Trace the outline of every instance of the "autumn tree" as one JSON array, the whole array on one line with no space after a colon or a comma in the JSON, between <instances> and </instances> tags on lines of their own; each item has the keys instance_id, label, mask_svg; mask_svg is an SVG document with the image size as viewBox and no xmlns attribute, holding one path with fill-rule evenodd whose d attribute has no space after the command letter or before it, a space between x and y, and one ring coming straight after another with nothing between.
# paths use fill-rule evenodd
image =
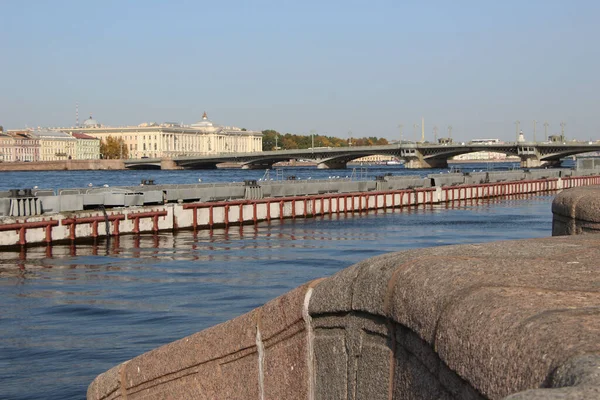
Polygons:
<instances>
[{"instance_id":1,"label":"autumn tree","mask_svg":"<svg viewBox=\"0 0 600 400\"><path fill-rule=\"evenodd\" d=\"M128 149L123 139L121 138L115 138L109 135L106 139L101 141L100 146L100 154L103 159L113 159L128 158Z\"/></svg>"}]
</instances>

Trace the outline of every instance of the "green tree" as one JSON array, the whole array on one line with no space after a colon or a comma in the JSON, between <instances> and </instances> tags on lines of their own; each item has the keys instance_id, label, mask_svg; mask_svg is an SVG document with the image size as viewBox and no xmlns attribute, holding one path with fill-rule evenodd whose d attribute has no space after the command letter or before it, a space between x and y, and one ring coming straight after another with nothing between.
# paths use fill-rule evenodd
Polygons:
<instances>
[{"instance_id":1,"label":"green tree","mask_svg":"<svg viewBox=\"0 0 600 400\"><path fill-rule=\"evenodd\" d=\"M0 132L3 132L4 130L3 126L1 124L0 126Z\"/></svg>"},{"instance_id":2,"label":"green tree","mask_svg":"<svg viewBox=\"0 0 600 400\"><path fill-rule=\"evenodd\" d=\"M263 151L270 151L275 150L276 145L277 146L281 147L281 137L280 133L274 130L262 130L263 138Z\"/></svg>"},{"instance_id":3,"label":"green tree","mask_svg":"<svg viewBox=\"0 0 600 400\"><path fill-rule=\"evenodd\" d=\"M274 150L276 145L286 150L297 149L307 149L312 147L314 142L314 147L348 147L348 140L331 136L315 135L312 138L311 135L300 135L289 133L281 134L274 130L266 130L261 132L263 133L263 150L266 151ZM352 146L361 146L384 145L389 144L385 138L369 137L352 138Z\"/></svg>"},{"instance_id":4,"label":"green tree","mask_svg":"<svg viewBox=\"0 0 600 400\"><path fill-rule=\"evenodd\" d=\"M128 158L128 149L123 139L121 138L115 138L109 135L105 140L101 141L100 146L100 154L103 159L111 159Z\"/></svg>"}]
</instances>

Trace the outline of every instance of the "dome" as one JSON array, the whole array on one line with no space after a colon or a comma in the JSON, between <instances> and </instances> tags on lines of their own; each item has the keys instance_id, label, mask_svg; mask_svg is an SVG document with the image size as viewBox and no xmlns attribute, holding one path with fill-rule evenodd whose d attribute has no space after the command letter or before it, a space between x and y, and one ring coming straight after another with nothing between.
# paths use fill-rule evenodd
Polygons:
<instances>
[{"instance_id":1,"label":"dome","mask_svg":"<svg viewBox=\"0 0 600 400\"><path fill-rule=\"evenodd\" d=\"M209 120L208 120L206 112L205 111L202 117L202 120L191 125L192 127L201 128L211 128L213 127L213 123Z\"/></svg>"},{"instance_id":2,"label":"dome","mask_svg":"<svg viewBox=\"0 0 600 400\"><path fill-rule=\"evenodd\" d=\"M85 120L82 125L85 127L99 127L100 125L99 123L90 116L89 119Z\"/></svg>"}]
</instances>

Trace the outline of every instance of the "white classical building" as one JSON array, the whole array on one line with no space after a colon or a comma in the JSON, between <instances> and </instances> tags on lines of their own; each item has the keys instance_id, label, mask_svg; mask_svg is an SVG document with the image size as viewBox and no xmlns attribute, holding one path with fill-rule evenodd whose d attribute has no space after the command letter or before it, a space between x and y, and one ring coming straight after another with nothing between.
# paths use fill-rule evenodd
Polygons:
<instances>
[{"instance_id":1,"label":"white classical building","mask_svg":"<svg viewBox=\"0 0 600 400\"><path fill-rule=\"evenodd\" d=\"M169 158L183 156L213 155L231 153L246 153L262 151L262 133L258 131L249 131L234 127L221 126L213 124L205 113L200 121L190 125L184 125L176 123L143 123L137 126L113 127L104 126L91 118L85 121L81 127L61 129L69 134L83 133L104 141L110 136L116 139L122 139L128 150L129 158Z\"/></svg>"}]
</instances>

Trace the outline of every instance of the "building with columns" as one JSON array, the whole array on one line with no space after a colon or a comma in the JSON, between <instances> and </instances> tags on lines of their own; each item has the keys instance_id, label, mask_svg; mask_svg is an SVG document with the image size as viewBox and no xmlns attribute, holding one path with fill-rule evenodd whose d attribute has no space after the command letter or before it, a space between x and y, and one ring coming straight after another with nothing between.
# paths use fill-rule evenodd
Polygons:
<instances>
[{"instance_id":1,"label":"building with columns","mask_svg":"<svg viewBox=\"0 0 600 400\"><path fill-rule=\"evenodd\" d=\"M169 158L185 156L218 155L216 154L262 152L262 133L258 131L249 131L234 127L221 126L213 124L205 113L199 122L189 125L184 125L176 123L143 123L137 126L113 127L103 126L91 117L83 123L81 127L61 129L69 134L82 133L104 141L110 136L116 139L122 139L128 150L129 158Z\"/></svg>"}]
</instances>

